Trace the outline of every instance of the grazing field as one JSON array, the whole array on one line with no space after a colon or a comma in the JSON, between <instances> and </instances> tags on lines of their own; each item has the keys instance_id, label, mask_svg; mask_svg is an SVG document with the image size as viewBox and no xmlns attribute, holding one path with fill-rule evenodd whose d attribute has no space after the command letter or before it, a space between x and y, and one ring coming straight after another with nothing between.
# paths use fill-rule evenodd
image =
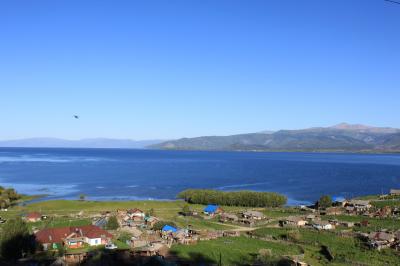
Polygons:
<instances>
[{"instance_id":1,"label":"grazing field","mask_svg":"<svg viewBox=\"0 0 400 266\"><path fill-rule=\"evenodd\" d=\"M176 245L172 247L171 252L181 258L197 263L219 263L220 260L223 265L244 265L253 263L259 254L260 249L271 249L271 256L293 255L297 255L301 253L301 249L297 246L293 244L285 244L262 241L263 240L252 239L245 237L225 237L214 240L200 242L196 245L192 246Z\"/></svg>"},{"instance_id":2,"label":"grazing field","mask_svg":"<svg viewBox=\"0 0 400 266\"><path fill-rule=\"evenodd\" d=\"M305 260L314 265L319 265L329 263L333 265L344 265L348 264L355 265L400 265L400 256L394 251L389 249L382 251L371 250L366 248L361 241L356 238L350 237L342 237L334 232L324 231L319 231L311 229L276 228L261 228L252 232L254 236L263 238L264 237L270 237L290 243L295 243L301 246L305 252ZM334 258L331 262L325 257L321 251L322 246L328 247Z\"/></svg>"}]
</instances>

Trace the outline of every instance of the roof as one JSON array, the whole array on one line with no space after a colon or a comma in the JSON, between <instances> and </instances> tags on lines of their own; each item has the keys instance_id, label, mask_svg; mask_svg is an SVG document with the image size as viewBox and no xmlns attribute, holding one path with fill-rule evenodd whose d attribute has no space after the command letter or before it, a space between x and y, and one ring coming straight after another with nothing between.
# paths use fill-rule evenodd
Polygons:
<instances>
[{"instance_id":1,"label":"roof","mask_svg":"<svg viewBox=\"0 0 400 266\"><path fill-rule=\"evenodd\" d=\"M315 220L314 225L319 226L317 225L323 226L331 224L327 221L322 220L320 221L316 221Z\"/></svg>"},{"instance_id":2,"label":"roof","mask_svg":"<svg viewBox=\"0 0 400 266\"><path fill-rule=\"evenodd\" d=\"M332 199L333 202L345 202L346 200L344 197L340 196L333 196Z\"/></svg>"},{"instance_id":3,"label":"roof","mask_svg":"<svg viewBox=\"0 0 400 266\"><path fill-rule=\"evenodd\" d=\"M145 213L143 211L137 208L135 208L127 210L127 213L133 214L138 213Z\"/></svg>"},{"instance_id":4,"label":"roof","mask_svg":"<svg viewBox=\"0 0 400 266\"><path fill-rule=\"evenodd\" d=\"M305 221L306 220L302 217L296 216L290 216L285 219L290 222L294 222L296 223L301 221Z\"/></svg>"},{"instance_id":5,"label":"roof","mask_svg":"<svg viewBox=\"0 0 400 266\"><path fill-rule=\"evenodd\" d=\"M85 225L87 226L68 227L50 228L46 228L39 231L35 234L37 240L41 243L61 243L66 238L72 234L76 233L79 237L97 238L101 238L106 237L111 238L112 236L110 233L94 225Z\"/></svg>"},{"instance_id":6,"label":"roof","mask_svg":"<svg viewBox=\"0 0 400 266\"><path fill-rule=\"evenodd\" d=\"M261 212L255 211L247 211L242 213L247 216L260 217L264 217L264 216Z\"/></svg>"},{"instance_id":7,"label":"roof","mask_svg":"<svg viewBox=\"0 0 400 266\"><path fill-rule=\"evenodd\" d=\"M380 240L389 241L395 238L394 234L383 232L373 232L369 234L369 238L375 240Z\"/></svg>"},{"instance_id":8,"label":"roof","mask_svg":"<svg viewBox=\"0 0 400 266\"><path fill-rule=\"evenodd\" d=\"M390 194L400 194L400 189L390 189Z\"/></svg>"},{"instance_id":9,"label":"roof","mask_svg":"<svg viewBox=\"0 0 400 266\"><path fill-rule=\"evenodd\" d=\"M27 219L40 219L42 215L38 212L30 212L32 213L28 213L26 216Z\"/></svg>"},{"instance_id":10,"label":"roof","mask_svg":"<svg viewBox=\"0 0 400 266\"><path fill-rule=\"evenodd\" d=\"M368 200L352 200L348 203L354 205L362 205L364 206L369 205L370 201Z\"/></svg>"},{"instance_id":11,"label":"roof","mask_svg":"<svg viewBox=\"0 0 400 266\"><path fill-rule=\"evenodd\" d=\"M173 232L177 232L177 228L174 227L169 225L164 225L164 228L163 226L162 231L166 232L169 231Z\"/></svg>"},{"instance_id":12,"label":"roof","mask_svg":"<svg viewBox=\"0 0 400 266\"><path fill-rule=\"evenodd\" d=\"M208 205L204 208L204 212L210 213L214 213L218 210L219 206L217 205Z\"/></svg>"}]
</instances>

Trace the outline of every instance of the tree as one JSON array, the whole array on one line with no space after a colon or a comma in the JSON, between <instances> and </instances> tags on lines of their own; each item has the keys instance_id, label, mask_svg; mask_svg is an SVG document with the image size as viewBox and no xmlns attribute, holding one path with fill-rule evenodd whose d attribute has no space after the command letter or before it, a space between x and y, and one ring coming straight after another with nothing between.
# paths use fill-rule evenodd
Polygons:
<instances>
[{"instance_id":1,"label":"tree","mask_svg":"<svg viewBox=\"0 0 400 266\"><path fill-rule=\"evenodd\" d=\"M111 230L115 230L119 228L119 224L116 216L111 216L108 221L106 225L106 229Z\"/></svg>"},{"instance_id":2,"label":"tree","mask_svg":"<svg viewBox=\"0 0 400 266\"><path fill-rule=\"evenodd\" d=\"M155 212L153 208L152 208L148 210L146 214L147 217L155 216Z\"/></svg>"},{"instance_id":3,"label":"tree","mask_svg":"<svg viewBox=\"0 0 400 266\"><path fill-rule=\"evenodd\" d=\"M0 239L0 253L1 257L7 260L15 260L21 258L26 253L33 253L36 247L34 239L30 234L27 224L19 217L7 221L3 228L3 232Z\"/></svg>"},{"instance_id":4,"label":"tree","mask_svg":"<svg viewBox=\"0 0 400 266\"><path fill-rule=\"evenodd\" d=\"M86 195L84 194L80 194L79 196L79 200L84 201L86 197Z\"/></svg>"},{"instance_id":5,"label":"tree","mask_svg":"<svg viewBox=\"0 0 400 266\"><path fill-rule=\"evenodd\" d=\"M332 206L332 198L328 195L324 195L322 196L321 196L317 204L318 206L318 208L323 208L321 209L327 208Z\"/></svg>"},{"instance_id":6,"label":"tree","mask_svg":"<svg viewBox=\"0 0 400 266\"><path fill-rule=\"evenodd\" d=\"M187 204L186 204L182 207L182 211L181 211L184 216L189 216L191 213L191 209L189 205Z\"/></svg>"}]
</instances>

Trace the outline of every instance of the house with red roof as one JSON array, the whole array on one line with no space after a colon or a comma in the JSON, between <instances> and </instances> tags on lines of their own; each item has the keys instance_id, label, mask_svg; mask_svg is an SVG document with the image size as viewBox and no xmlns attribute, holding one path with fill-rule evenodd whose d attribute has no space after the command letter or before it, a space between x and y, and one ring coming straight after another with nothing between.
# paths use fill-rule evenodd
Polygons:
<instances>
[{"instance_id":1,"label":"house with red roof","mask_svg":"<svg viewBox=\"0 0 400 266\"><path fill-rule=\"evenodd\" d=\"M39 231L35 234L37 241L42 244L45 250L50 249L54 249L60 245L65 246L69 248L77 248L81 247L85 244L92 246L102 245L106 244L111 241L113 235L106 231L94 225L88 225L84 226L69 227L51 228L46 228Z\"/></svg>"},{"instance_id":2,"label":"house with red roof","mask_svg":"<svg viewBox=\"0 0 400 266\"><path fill-rule=\"evenodd\" d=\"M31 222L36 222L40 221L42 217L41 213L37 212L30 212L32 213L28 213L25 217L26 221Z\"/></svg>"}]
</instances>

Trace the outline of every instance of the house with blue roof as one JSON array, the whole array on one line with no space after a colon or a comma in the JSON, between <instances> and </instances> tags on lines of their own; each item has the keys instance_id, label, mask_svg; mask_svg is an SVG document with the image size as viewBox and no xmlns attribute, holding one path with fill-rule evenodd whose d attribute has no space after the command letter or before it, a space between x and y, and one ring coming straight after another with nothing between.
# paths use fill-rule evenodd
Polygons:
<instances>
[{"instance_id":1,"label":"house with blue roof","mask_svg":"<svg viewBox=\"0 0 400 266\"><path fill-rule=\"evenodd\" d=\"M164 225L162 229L160 230L163 232L170 232L175 233L179 230L178 229L172 226L168 225Z\"/></svg>"},{"instance_id":2,"label":"house with blue roof","mask_svg":"<svg viewBox=\"0 0 400 266\"><path fill-rule=\"evenodd\" d=\"M347 204L347 200L344 197L340 196L334 196L333 195L332 200L334 204L332 205L337 206L343 206L341 207L345 206L346 202Z\"/></svg>"},{"instance_id":3,"label":"house with blue roof","mask_svg":"<svg viewBox=\"0 0 400 266\"><path fill-rule=\"evenodd\" d=\"M214 205L210 204L211 205L207 205L204 209L204 211L203 209L204 214L212 216L218 213L221 213L222 211L222 210L218 205Z\"/></svg>"}]
</instances>

